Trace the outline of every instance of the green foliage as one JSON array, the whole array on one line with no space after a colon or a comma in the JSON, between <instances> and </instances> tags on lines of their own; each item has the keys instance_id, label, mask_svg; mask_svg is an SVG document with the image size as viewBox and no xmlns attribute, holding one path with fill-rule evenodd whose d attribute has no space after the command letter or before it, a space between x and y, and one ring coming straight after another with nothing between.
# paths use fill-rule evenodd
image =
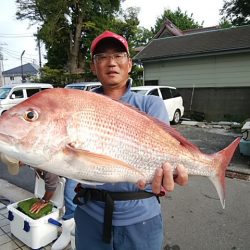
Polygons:
<instances>
[{"instance_id":1,"label":"green foliage","mask_svg":"<svg viewBox=\"0 0 250 250\"><path fill-rule=\"evenodd\" d=\"M202 27L202 23L201 26L197 21L196 23L192 17L192 13L191 16L188 16L186 12L183 13L179 7L178 7L176 11L174 11L174 12L169 9L165 10L164 11L162 15L156 19L156 23L154 27L150 30L155 34L159 31L166 20L167 19L168 19L176 26L181 30L184 30L198 28Z\"/></svg>"},{"instance_id":2,"label":"green foliage","mask_svg":"<svg viewBox=\"0 0 250 250\"><path fill-rule=\"evenodd\" d=\"M16 0L17 6L17 11L16 15L19 20L29 19L32 24L38 22L41 27L38 32L38 37L43 41L48 52L48 66L60 69L65 69L74 74L74 73L85 72L85 57L89 53L90 41L91 40L102 31L107 23L114 18L120 7L120 0L101 0L97 1L91 0L80 1L76 0L58 0L54 1L46 0ZM58 58L63 58L60 62Z\"/></svg>"},{"instance_id":3,"label":"green foliage","mask_svg":"<svg viewBox=\"0 0 250 250\"><path fill-rule=\"evenodd\" d=\"M220 14L234 26L238 26L250 24L250 1L248 0L224 0L224 3L222 9L220 10Z\"/></svg>"},{"instance_id":4,"label":"green foliage","mask_svg":"<svg viewBox=\"0 0 250 250\"><path fill-rule=\"evenodd\" d=\"M133 86L139 86L143 85L143 67L139 66L141 65L134 64L132 68L131 75L133 79Z\"/></svg>"},{"instance_id":5,"label":"green foliage","mask_svg":"<svg viewBox=\"0 0 250 250\"><path fill-rule=\"evenodd\" d=\"M38 80L37 78L36 82L44 82L52 84L55 87L63 87L67 84L75 82L94 81L96 81L96 77L89 71L81 74L72 74L61 69L52 69L46 66L44 68L43 66L41 73L41 78Z\"/></svg>"},{"instance_id":6,"label":"green foliage","mask_svg":"<svg viewBox=\"0 0 250 250\"><path fill-rule=\"evenodd\" d=\"M223 17L220 21L219 26L221 28L228 28L232 27L232 25L229 21L224 18Z\"/></svg>"}]
</instances>

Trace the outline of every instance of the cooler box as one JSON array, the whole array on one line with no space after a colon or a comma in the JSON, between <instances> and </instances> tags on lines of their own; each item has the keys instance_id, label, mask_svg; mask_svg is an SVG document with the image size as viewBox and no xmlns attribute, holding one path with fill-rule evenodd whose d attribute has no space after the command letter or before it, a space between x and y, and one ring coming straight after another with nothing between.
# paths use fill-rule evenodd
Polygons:
<instances>
[{"instance_id":1,"label":"cooler box","mask_svg":"<svg viewBox=\"0 0 250 250\"><path fill-rule=\"evenodd\" d=\"M38 249L45 246L49 244L53 241L58 237L58 226L55 225L49 222L49 220L58 220L60 217L60 210L64 205L64 194L65 178L60 178L57 188L51 201L54 205L51 213L40 218L35 220L31 218L17 209L19 202L14 203L7 206L8 212L8 218L10 221L10 226L11 232L14 236L20 240L28 246L33 249ZM45 186L43 178L36 178L35 187L34 193L36 197L41 198L43 197L45 190Z\"/></svg>"},{"instance_id":2,"label":"cooler box","mask_svg":"<svg viewBox=\"0 0 250 250\"><path fill-rule=\"evenodd\" d=\"M241 138L239 146L240 152L241 154L246 156L250 156L250 140L246 140L242 139Z\"/></svg>"},{"instance_id":3,"label":"cooler box","mask_svg":"<svg viewBox=\"0 0 250 250\"><path fill-rule=\"evenodd\" d=\"M247 121L243 126L241 129L242 133L242 139L240 140L239 149L240 147L240 152L241 154L246 156L250 156L250 121Z\"/></svg>"}]
</instances>

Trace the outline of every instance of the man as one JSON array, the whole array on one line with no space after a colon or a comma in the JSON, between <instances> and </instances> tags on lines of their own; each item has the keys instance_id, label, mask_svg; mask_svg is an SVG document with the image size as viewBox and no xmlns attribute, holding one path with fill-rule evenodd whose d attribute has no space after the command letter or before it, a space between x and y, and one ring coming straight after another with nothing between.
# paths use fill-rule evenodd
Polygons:
<instances>
[{"instance_id":1,"label":"man","mask_svg":"<svg viewBox=\"0 0 250 250\"><path fill-rule=\"evenodd\" d=\"M99 185L94 188L82 184L77 190L77 194L74 200L78 205L75 211L76 232L76 250L82 250L86 249L91 250L108 250L115 249L119 250L126 249L160 250L162 248L163 234L163 229L160 205L156 195L146 196L153 193L160 194L163 185L166 191L172 191L174 187L173 171L167 162L157 169L151 186L145 186L145 182L141 181L136 185L129 183L108 184ZM91 67L93 72L102 84L102 86L94 90L111 98L131 105L155 117L164 122L169 123L167 113L162 100L155 96L143 96L130 91L131 81L128 77L132 67L132 61L129 55L128 43L125 38L107 30L92 41L91 49L92 63ZM182 166L178 166L175 180L178 184L183 185L187 184L188 177L186 169ZM141 191L145 188L147 192Z\"/></svg>"}]
</instances>

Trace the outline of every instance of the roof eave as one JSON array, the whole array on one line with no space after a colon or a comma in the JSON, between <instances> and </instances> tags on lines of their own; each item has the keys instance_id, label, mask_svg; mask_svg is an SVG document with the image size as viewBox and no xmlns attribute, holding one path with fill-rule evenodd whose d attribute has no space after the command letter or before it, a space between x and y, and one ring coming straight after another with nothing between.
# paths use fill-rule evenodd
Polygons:
<instances>
[{"instance_id":1,"label":"roof eave","mask_svg":"<svg viewBox=\"0 0 250 250\"><path fill-rule=\"evenodd\" d=\"M232 54L241 53L250 52L250 48L246 48L240 49L236 48L238 49L223 50L217 51L205 51L194 53L179 54L175 55L162 56L146 58L147 57L142 58L138 58L134 57L132 61L142 63L145 62L164 61L167 61L180 59L193 58L203 57L221 55Z\"/></svg>"}]
</instances>

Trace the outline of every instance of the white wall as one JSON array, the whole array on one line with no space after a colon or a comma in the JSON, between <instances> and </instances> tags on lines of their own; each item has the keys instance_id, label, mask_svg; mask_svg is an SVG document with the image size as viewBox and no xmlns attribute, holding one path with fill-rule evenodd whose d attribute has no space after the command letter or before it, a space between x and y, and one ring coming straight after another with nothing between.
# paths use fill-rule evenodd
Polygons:
<instances>
[{"instance_id":1,"label":"white wall","mask_svg":"<svg viewBox=\"0 0 250 250\"><path fill-rule=\"evenodd\" d=\"M4 77L4 81L3 85L6 85L14 83L22 83L21 78L22 80L21 76L16 76L15 75L14 80L10 80L10 77Z\"/></svg>"}]
</instances>

